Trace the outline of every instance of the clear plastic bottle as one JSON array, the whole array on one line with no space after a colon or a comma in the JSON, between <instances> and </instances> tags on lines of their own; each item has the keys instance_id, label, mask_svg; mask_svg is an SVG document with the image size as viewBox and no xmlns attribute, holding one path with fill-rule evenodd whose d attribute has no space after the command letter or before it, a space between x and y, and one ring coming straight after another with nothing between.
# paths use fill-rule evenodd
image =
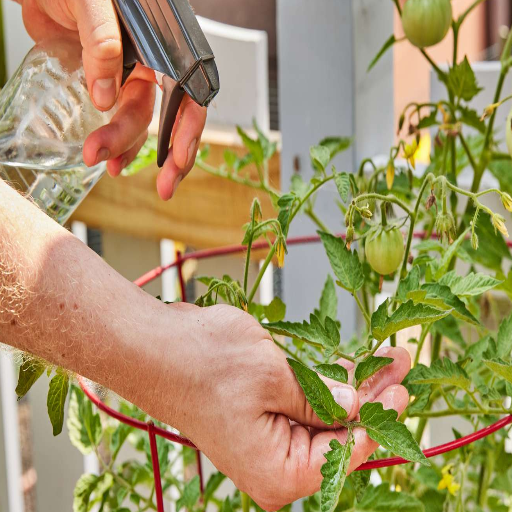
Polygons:
<instances>
[{"instance_id":1,"label":"clear plastic bottle","mask_svg":"<svg viewBox=\"0 0 512 512\"><path fill-rule=\"evenodd\" d=\"M80 203L105 172L105 162L89 169L83 162L82 155L83 144L87 136L93 131L109 122L113 112L101 113L93 106L88 93L81 58L81 46L73 41L53 40L35 46L28 54L19 68L0 93L0 177L36 203L50 216L61 224L65 223Z\"/></svg>"}]
</instances>

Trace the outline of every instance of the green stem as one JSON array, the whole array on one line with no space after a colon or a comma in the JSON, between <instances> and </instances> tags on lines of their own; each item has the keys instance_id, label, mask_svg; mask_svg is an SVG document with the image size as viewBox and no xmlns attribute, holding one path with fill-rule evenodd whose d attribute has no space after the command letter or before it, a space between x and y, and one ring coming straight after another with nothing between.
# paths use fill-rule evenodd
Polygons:
<instances>
[{"instance_id":1,"label":"green stem","mask_svg":"<svg viewBox=\"0 0 512 512\"><path fill-rule=\"evenodd\" d=\"M293 352L285 345L279 342L273 337L272 337L274 342L278 347L289 355L294 359L301 363L306 364L297 354ZM263 326L264 328L264 323Z\"/></svg>"},{"instance_id":2,"label":"green stem","mask_svg":"<svg viewBox=\"0 0 512 512\"><path fill-rule=\"evenodd\" d=\"M420 49L421 52L430 64L444 83L446 80L446 73L440 69L437 65L427 53L424 49Z\"/></svg>"},{"instance_id":3,"label":"green stem","mask_svg":"<svg viewBox=\"0 0 512 512\"><path fill-rule=\"evenodd\" d=\"M357 205L361 202L368 199L373 199L387 202L395 204L405 211L408 215L412 215L412 210L402 201L393 195L386 195L375 193L366 193L359 196L354 199L354 203Z\"/></svg>"},{"instance_id":4,"label":"green stem","mask_svg":"<svg viewBox=\"0 0 512 512\"><path fill-rule=\"evenodd\" d=\"M245 260L244 271L244 293L247 294L248 279L251 253L253 240L253 231L254 223L252 220L251 234L248 242L248 246Z\"/></svg>"},{"instance_id":5,"label":"green stem","mask_svg":"<svg viewBox=\"0 0 512 512\"><path fill-rule=\"evenodd\" d=\"M259 272L255 282L248 297L248 302L251 303L258 289L264 274L276 252L276 245L279 241L276 241L270 250Z\"/></svg>"},{"instance_id":6,"label":"green stem","mask_svg":"<svg viewBox=\"0 0 512 512\"><path fill-rule=\"evenodd\" d=\"M251 503L251 499L248 494L244 493L246 492L241 492L242 510L242 512L249 512L250 510Z\"/></svg>"},{"instance_id":7,"label":"green stem","mask_svg":"<svg viewBox=\"0 0 512 512\"><path fill-rule=\"evenodd\" d=\"M370 328L371 324L371 319L368 312L366 310L358 296L357 292L353 292L353 296L358 306L361 311L366 322L368 328Z\"/></svg>"},{"instance_id":8,"label":"green stem","mask_svg":"<svg viewBox=\"0 0 512 512\"><path fill-rule=\"evenodd\" d=\"M429 334L432 323L429 323L422 327L422 330L420 338L418 344L413 366L417 366L419 362L420 355L425 341L428 334Z\"/></svg>"},{"instance_id":9,"label":"green stem","mask_svg":"<svg viewBox=\"0 0 512 512\"><path fill-rule=\"evenodd\" d=\"M442 337L440 333L436 333L433 340L432 349L431 361L435 361L440 358L439 357Z\"/></svg>"},{"instance_id":10,"label":"green stem","mask_svg":"<svg viewBox=\"0 0 512 512\"><path fill-rule=\"evenodd\" d=\"M465 408L463 409L448 409L436 411L427 411L417 412L409 415L411 417L426 418L434 418L450 416L475 415L500 415L507 412L499 408L490 408L482 410L478 408Z\"/></svg>"},{"instance_id":11,"label":"green stem","mask_svg":"<svg viewBox=\"0 0 512 512\"><path fill-rule=\"evenodd\" d=\"M320 230L326 233L331 233L331 232L328 227L324 224L318 216L317 216L312 208L308 208L305 210L305 214L317 225Z\"/></svg>"},{"instance_id":12,"label":"green stem","mask_svg":"<svg viewBox=\"0 0 512 512\"><path fill-rule=\"evenodd\" d=\"M459 138L469 160L471 166L475 174L479 171L479 167L476 161L466 140L462 133L459 133Z\"/></svg>"},{"instance_id":13,"label":"green stem","mask_svg":"<svg viewBox=\"0 0 512 512\"><path fill-rule=\"evenodd\" d=\"M486 1L487 0L475 0L464 12L462 15L460 15L456 23L458 26L459 29L460 27L465 20L465 19L477 6Z\"/></svg>"}]
</instances>

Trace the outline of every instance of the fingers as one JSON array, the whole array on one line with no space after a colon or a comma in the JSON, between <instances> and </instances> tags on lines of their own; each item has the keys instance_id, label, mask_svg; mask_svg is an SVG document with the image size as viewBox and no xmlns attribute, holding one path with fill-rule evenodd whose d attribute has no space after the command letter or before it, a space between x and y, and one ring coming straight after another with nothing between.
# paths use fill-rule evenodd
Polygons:
<instances>
[{"instance_id":1,"label":"fingers","mask_svg":"<svg viewBox=\"0 0 512 512\"><path fill-rule=\"evenodd\" d=\"M127 151L116 158L108 161L107 168L109 175L113 177L117 177L125 168L133 162L146 141L148 136L148 131L146 130L139 138L133 147Z\"/></svg>"},{"instance_id":2,"label":"fingers","mask_svg":"<svg viewBox=\"0 0 512 512\"><path fill-rule=\"evenodd\" d=\"M330 451L329 443L332 439L336 439L343 445L347 439L347 430L343 429L332 431L325 431L311 438L308 431L304 427L294 426L292 430L289 452L285 465L284 478L295 488L289 492L295 494L290 500L313 494L319 490L322 478L320 470L325 461L324 454ZM379 445L371 440L363 429L354 430L354 446L349 468L349 473L365 462ZM382 403L385 409L395 409L400 415L408 404L408 392L402 385L394 385L387 388L375 399Z\"/></svg>"},{"instance_id":3,"label":"fingers","mask_svg":"<svg viewBox=\"0 0 512 512\"><path fill-rule=\"evenodd\" d=\"M174 161L178 169L181 169L185 175L188 173L193 166L201 137L205 125L207 110L196 103L186 94L181 105L178 117L177 124L174 129L172 146L174 150Z\"/></svg>"},{"instance_id":4,"label":"fingers","mask_svg":"<svg viewBox=\"0 0 512 512\"><path fill-rule=\"evenodd\" d=\"M109 110L115 104L121 84L123 56L121 37L119 26L115 9L111 0L72 0L70 8L76 21L79 34L83 49L83 62L88 88L93 102L98 109L104 111Z\"/></svg>"},{"instance_id":5,"label":"fingers","mask_svg":"<svg viewBox=\"0 0 512 512\"><path fill-rule=\"evenodd\" d=\"M155 93L155 87L153 83L137 79L129 82L123 90L119 108L109 124L100 128L88 136L84 146L83 154L85 165L92 166L102 161L119 159L118 164L110 164L109 167L114 175L119 174L121 162L125 157L127 161L136 155L126 153L136 146L140 146L141 137L145 134L152 119Z\"/></svg>"}]
</instances>

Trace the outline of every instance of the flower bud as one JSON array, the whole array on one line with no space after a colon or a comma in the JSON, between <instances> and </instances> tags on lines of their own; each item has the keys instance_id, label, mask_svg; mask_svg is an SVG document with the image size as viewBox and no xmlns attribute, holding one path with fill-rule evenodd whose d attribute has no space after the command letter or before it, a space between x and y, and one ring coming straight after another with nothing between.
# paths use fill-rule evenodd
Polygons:
<instances>
[{"instance_id":1,"label":"flower bud","mask_svg":"<svg viewBox=\"0 0 512 512\"><path fill-rule=\"evenodd\" d=\"M492 115L496 109L497 108L498 108L500 104L498 103L493 103L495 104L488 105L484 110L484 112L480 119L482 121L483 121Z\"/></svg>"},{"instance_id":2,"label":"flower bud","mask_svg":"<svg viewBox=\"0 0 512 512\"><path fill-rule=\"evenodd\" d=\"M451 212L445 213L439 213L436 219L436 224L435 224L437 235L443 240L447 240L450 244L456 236L455 221L453 216Z\"/></svg>"},{"instance_id":3,"label":"flower bud","mask_svg":"<svg viewBox=\"0 0 512 512\"><path fill-rule=\"evenodd\" d=\"M391 190L393 186L395 175L395 170L394 161L390 160L387 167L386 177L386 181L388 190Z\"/></svg>"},{"instance_id":4,"label":"flower bud","mask_svg":"<svg viewBox=\"0 0 512 512\"><path fill-rule=\"evenodd\" d=\"M346 234L346 245L349 250L354 237L354 230L353 226L349 226L347 229Z\"/></svg>"},{"instance_id":5,"label":"flower bud","mask_svg":"<svg viewBox=\"0 0 512 512\"><path fill-rule=\"evenodd\" d=\"M367 204L367 205L359 210L362 217L366 219L371 219L373 214L372 213L370 209L369 204Z\"/></svg>"},{"instance_id":6,"label":"flower bud","mask_svg":"<svg viewBox=\"0 0 512 512\"><path fill-rule=\"evenodd\" d=\"M503 205L507 211L512 212L512 197L507 193L503 193L501 196L501 198Z\"/></svg>"},{"instance_id":7,"label":"flower bud","mask_svg":"<svg viewBox=\"0 0 512 512\"><path fill-rule=\"evenodd\" d=\"M471 237L471 243L473 250L477 251L479 246L479 239L476 233L473 230Z\"/></svg>"},{"instance_id":8,"label":"flower bud","mask_svg":"<svg viewBox=\"0 0 512 512\"><path fill-rule=\"evenodd\" d=\"M428 198L425 206L427 210L430 210L436 203L436 197L432 192L431 194Z\"/></svg>"},{"instance_id":9,"label":"flower bud","mask_svg":"<svg viewBox=\"0 0 512 512\"><path fill-rule=\"evenodd\" d=\"M285 248L284 244L280 239L277 243L276 248L276 254L278 266L278 268L283 268L284 266L285 252Z\"/></svg>"},{"instance_id":10,"label":"flower bud","mask_svg":"<svg viewBox=\"0 0 512 512\"><path fill-rule=\"evenodd\" d=\"M491 220L494 227L494 228L508 238L509 234L506 226L504 218L500 215L498 214L494 214Z\"/></svg>"},{"instance_id":11,"label":"flower bud","mask_svg":"<svg viewBox=\"0 0 512 512\"><path fill-rule=\"evenodd\" d=\"M410 144L405 145L404 151L405 157L409 162L414 170L415 168L415 154L418 148L418 144L415 138L414 141L409 145Z\"/></svg>"}]
</instances>

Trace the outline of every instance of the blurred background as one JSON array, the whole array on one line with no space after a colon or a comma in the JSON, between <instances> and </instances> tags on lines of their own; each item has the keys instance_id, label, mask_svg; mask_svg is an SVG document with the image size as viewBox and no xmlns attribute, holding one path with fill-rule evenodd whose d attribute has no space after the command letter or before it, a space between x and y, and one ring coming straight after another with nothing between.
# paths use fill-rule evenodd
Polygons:
<instances>
[{"instance_id":1,"label":"blurred background","mask_svg":"<svg viewBox=\"0 0 512 512\"><path fill-rule=\"evenodd\" d=\"M310 173L308 148L326 136L351 136L355 142L351 149L336 158L338 170L355 171L362 159L386 153L395 139L398 119L406 103L439 99L440 90L428 64L408 42L395 45L368 74L369 63L391 33L401 38L401 23L389 0L191 0L218 60L222 91L211 107L203 142L210 145L210 161L220 165L225 150L242 151L235 125L251 128L253 118L280 148L269 169L273 186L286 188L294 173ZM169 204L159 201L155 189L156 166L152 164L137 174L112 180L106 176L92 191L69 223L69 228L127 279L133 280L156 266L173 262L178 252L240 243L254 192L195 169ZM15 402L15 372L8 356L0 354L0 510L12 512L64 512L71 509L73 487L83 471L94 472L98 465L94 457L83 457L70 443L66 433L53 439L46 413L46 382L40 381L25 400ZM291 250L284 270L270 269L265 276L260 298L266 304L277 294L287 302L289 320L304 319L316 304L329 267L320 248L312 247ZM488 0L472 12L461 33L460 48L475 65L480 82L495 81L499 69L495 63L512 22L511 0ZM32 45L23 28L20 5L10 0L0 0L3 23L0 33L0 82L12 75ZM200 262L189 261L184 271L187 281L187 296L193 299L201 290L191 278L195 275L221 275L227 267L235 278L242 274L242 261L237 256ZM169 301L181 299L176 273L171 270L144 289ZM354 305L340 292L340 317L344 339L349 339L359 322ZM332 190L325 190L325 202L319 198L318 209L333 229L341 229L342 221ZM452 56L451 36L428 52L442 66ZM305 218L292 228L291 236L315 233L315 226ZM430 434L430 444L445 441L441 422ZM455 16L466 9L473 0L452 0ZM428 163L430 136L424 133L423 163ZM265 216L274 214L269 200L262 199ZM256 256L251 269L254 276L260 264ZM492 98L479 97L483 108Z\"/></svg>"}]
</instances>

